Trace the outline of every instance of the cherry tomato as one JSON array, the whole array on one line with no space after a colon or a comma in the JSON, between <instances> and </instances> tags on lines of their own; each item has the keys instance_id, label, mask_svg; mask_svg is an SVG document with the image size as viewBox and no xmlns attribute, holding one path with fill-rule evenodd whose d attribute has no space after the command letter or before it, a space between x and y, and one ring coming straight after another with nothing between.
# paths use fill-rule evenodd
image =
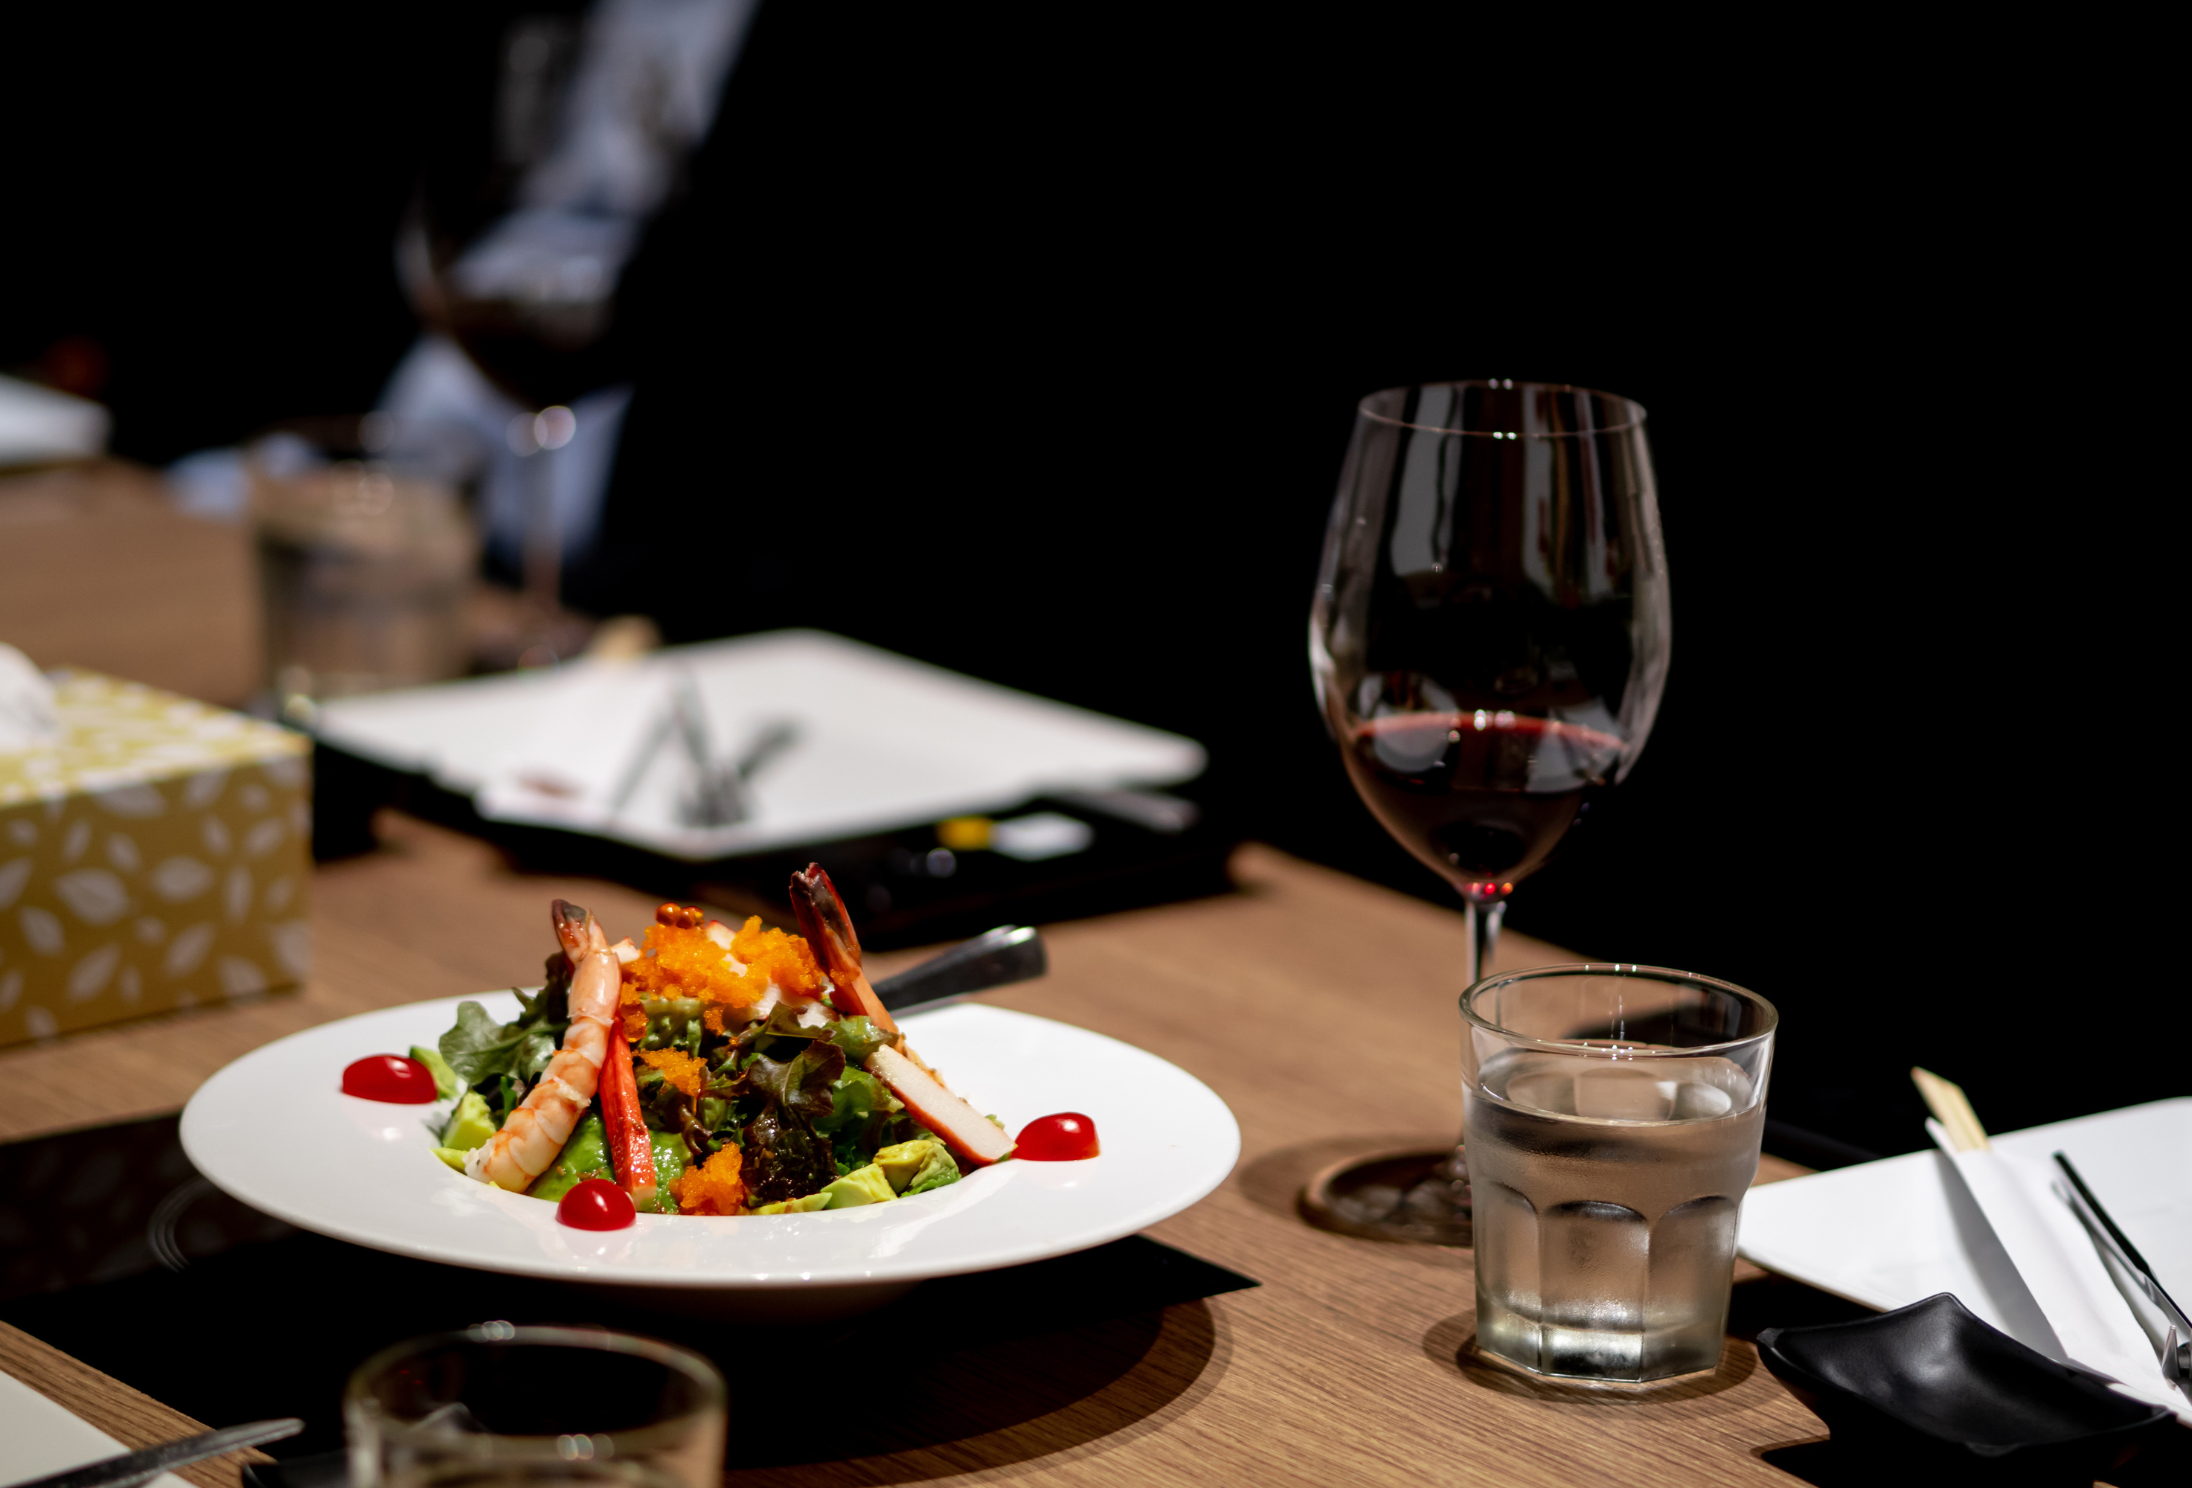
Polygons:
<instances>
[{"instance_id":1,"label":"cherry tomato","mask_svg":"<svg viewBox=\"0 0 2192 1488\"><path fill-rule=\"evenodd\" d=\"M557 1205L559 1223L579 1229L599 1231L619 1229L632 1225L635 1219L635 1208L629 1196L615 1184L601 1178L590 1178L581 1181L565 1194Z\"/></svg>"},{"instance_id":2,"label":"cherry tomato","mask_svg":"<svg viewBox=\"0 0 2192 1488\"><path fill-rule=\"evenodd\" d=\"M1067 1112L1040 1117L1029 1123L1019 1135L1014 1156L1031 1161L1072 1161L1096 1157L1101 1152L1095 1125L1085 1114Z\"/></svg>"},{"instance_id":3,"label":"cherry tomato","mask_svg":"<svg viewBox=\"0 0 2192 1488\"><path fill-rule=\"evenodd\" d=\"M409 1104L434 1102L439 1099L434 1076L424 1064L404 1056L375 1054L351 1063L343 1072L342 1089L346 1094L375 1101Z\"/></svg>"}]
</instances>

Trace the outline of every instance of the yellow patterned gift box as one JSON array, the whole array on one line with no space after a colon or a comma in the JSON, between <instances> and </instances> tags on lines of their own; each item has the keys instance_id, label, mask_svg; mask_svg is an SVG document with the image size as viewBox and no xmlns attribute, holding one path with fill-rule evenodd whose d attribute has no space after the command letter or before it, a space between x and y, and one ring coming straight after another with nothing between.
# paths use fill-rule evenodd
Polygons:
<instances>
[{"instance_id":1,"label":"yellow patterned gift box","mask_svg":"<svg viewBox=\"0 0 2192 1488\"><path fill-rule=\"evenodd\" d=\"M0 756L0 1047L145 1014L253 996L302 982L310 961L308 890L310 830L308 741L283 729L164 692L90 673L58 673L54 699L62 734L53 744Z\"/></svg>"}]
</instances>

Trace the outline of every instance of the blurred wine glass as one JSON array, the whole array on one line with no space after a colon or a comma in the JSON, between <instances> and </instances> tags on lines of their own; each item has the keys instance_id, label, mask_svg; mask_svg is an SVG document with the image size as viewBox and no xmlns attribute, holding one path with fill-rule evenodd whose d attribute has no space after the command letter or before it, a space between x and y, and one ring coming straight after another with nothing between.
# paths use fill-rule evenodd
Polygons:
<instances>
[{"instance_id":1,"label":"blurred wine glass","mask_svg":"<svg viewBox=\"0 0 2192 1488\"><path fill-rule=\"evenodd\" d=\"M620 376L621 366L611 341L617 273L630 249L631 225L611 218L596 222L570 214L512 213L471 239L435 217L432 194L423 192L406 227L403 258L412 299L427 327L451 337L493 384L520 406L504 433L510 450L520 461L524 508L520 569L526 616L515 659L522 665L551 664L582 646L588 626L561 605L562 547L548 453L567 445L577 434L577 418L569 404Z\"/></svg>"},{"instance_id":2,"label":"blurred wine glass","mask_svg":"<svg viewBox=\"0 0 2192 1488\"><path fill-rule=\"evenodd\" d=\"M1494 380L1387 389L1362 401L1333 509L1311 618L1310 655L1318 702L1353 783L1375 817L1409 852L1457 889L1470 922L1465 987L1487 974L1505 905L1517 884L1544 865L1595 800L1631 770L1653 726L1666 676L1670 629L1667 580L1643 409L1629 400L1577 387ZM1436 1193L1403 1192L1418 1210L1447 1202ZM1446 1169L1454 1201L1466 1205L1461 1168Z\"/></svg>"},{"instance_id":3,"label":"blurred wine glass","mask_svg":"<svg viewBox=\"0 0 2192 1488\"><path fill-rule=\"evenodd\" d=\"M484 63L491 40L497 81L489 110L462 85L434 101L440 120L397 246L401 278L428 334L396 375L422 417L433 408L495 418L516 465L489 472L491 547L519 558L529 630L515 660L551 663L583 644L588 624L560 606L566 546L575 556L595 527L632 374L629 276L653 219L687 188L687 159L712 129L721 91L755 7L751 0L682 0L665 6L600 2L500 20L485 11L454 23L454 54Z\"/></svg>"}]
</instances>

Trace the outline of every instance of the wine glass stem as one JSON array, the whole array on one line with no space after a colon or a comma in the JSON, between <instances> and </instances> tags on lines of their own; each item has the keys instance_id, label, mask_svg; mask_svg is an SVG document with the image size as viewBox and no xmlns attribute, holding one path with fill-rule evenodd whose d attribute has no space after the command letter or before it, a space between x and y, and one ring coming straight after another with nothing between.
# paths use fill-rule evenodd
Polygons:
<instances>
[{"instance_id":1,"label":"wine glass stem","mask_svg":"<svg viewBox=\"0 0 2192 1488\"><path fill-rule=\"evenodd\" d=\"M1504 898L1483 903L1465 896L1464 905L1468 935L1467 985L1472 986L1490 972L1506 904ZM1473 1216L1473 1200L1470 1192L1467 1162L1461 1139L1457 1138L1454 1150L1436 1172L1450 1185L1455 1213L1466 1221Z\"/></svg>"},{"instance_id":2,"label":"wine glass stem","mask_svg":"<svg viewBox=\"0 0 2192 1488\"><path fill-rule=\"evenodd\" d=\"M526 516L522 566L525 596L533 613L532 621L545 637L560 606L560 545L554 511L551 467L545 450L524 456L521 464L525 474Z\"/></svg>"},{"instance_id":3,"label":"wine glass stem","mask_svg":"<svg viewBox=\"0 0 2192 1488\"><path fill-rule=\"evenodd\" d=\"M1466 985L1471 986L1489 974L1506 904L1504 899L1483 903L1465 897L1465 914L1467 918L1469 945Z\"/></svg>"}]
</instances>

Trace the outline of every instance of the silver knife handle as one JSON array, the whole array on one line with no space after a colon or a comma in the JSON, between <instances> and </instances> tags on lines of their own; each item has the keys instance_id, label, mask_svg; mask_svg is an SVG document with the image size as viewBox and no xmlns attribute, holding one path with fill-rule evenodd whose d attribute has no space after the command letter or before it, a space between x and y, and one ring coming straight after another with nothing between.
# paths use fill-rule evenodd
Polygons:
<instances>
[{"instance_id":1,"label":"silver knife handle","mask_svg":"<svg viewBox=\"0 0 2192 1488\"><path fill-rule=\"evenodd\" d=\"M939 1004L977 992L1041 977L1047 972L1047 951L1039 931L1030 927L1004 926L992 930L873 986L877 995L893 1014Z\"/></svg>"},{"instance_id":2,"label":"silver knife handle","mask_svg":"<svg viewBox=\"0 0 2192 1488\"><path fill-rule=\"evenodd\" d=\"M303 1420L295 1418L282 1418L239 1425L105 1459L87 1465L19 1484L14 1488L133 1488L171 1469L222 1454L291 1437L305 1429Z\"/></svg>"}]
</instances>

